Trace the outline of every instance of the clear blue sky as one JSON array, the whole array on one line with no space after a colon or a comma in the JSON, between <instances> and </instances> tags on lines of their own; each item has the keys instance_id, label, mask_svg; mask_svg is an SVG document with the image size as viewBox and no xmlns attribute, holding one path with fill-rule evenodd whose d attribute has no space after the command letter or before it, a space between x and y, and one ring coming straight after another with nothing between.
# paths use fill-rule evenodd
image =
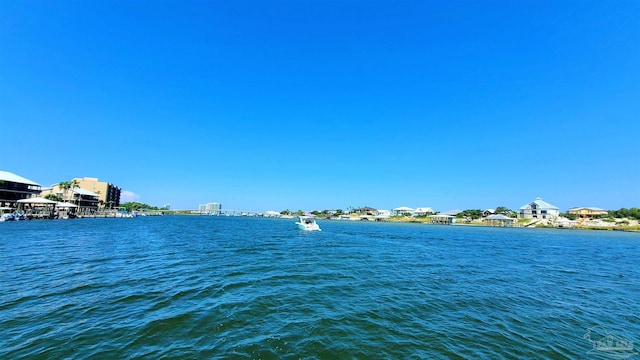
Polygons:
<instances>
[{"instance_id":1,"label":"clear blue sky","mask_svg":"<svg viewBox=\"0 0 640 360\"><path fill-rule=\"evenodd\" d=\"M121 187L128 194L124 199L160 206L169 203L174 208L194 208L206 202L220 202L224 208L259 211L343 209L364 206L385 209L401 206L432 207L437 210L505 207L516 208L539 197L565 210L572 206L593 206L611 209L640 206L640 1L98 1L0 1L0 168L48 186L75 177L97 177Z\"/></svg>"}]
</instances>

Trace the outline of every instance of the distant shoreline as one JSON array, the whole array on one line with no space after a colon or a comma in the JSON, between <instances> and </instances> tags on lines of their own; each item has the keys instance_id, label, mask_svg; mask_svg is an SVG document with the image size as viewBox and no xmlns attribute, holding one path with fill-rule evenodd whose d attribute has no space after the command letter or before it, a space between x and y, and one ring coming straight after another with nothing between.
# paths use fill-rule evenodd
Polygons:
<instances>
[{"instance_id":1,"label":"distant shoreline","mask_svg":"<svg viewBox=\"0 0 640 360\"><path fill-rule=\"evenodd\" d=\"M412 223L417 224L449 226L491 227L524 228L571 230L619 231L640 233L640 222L636 220L624 219L619 219L620 222L625 221L630 225L608 225L596 226L592 225L572 226L562 226L552 225L551 220L546 219L537 223L538 219L520 219L512 226L500 226L488 224L481 220L476 220L468 222L457 222L450 224L435 224L430 222L428 218L424 217L410 217L392 217L377 221L370 218L368 220L355 217L349 219L329 218L318 217L318 221L327 221L363 223L403 223L408 224ZM184 216L211 216L209 215L191 213L166 211L164 215L173 216L171 215ZM253 215L248 217L261 217L287 220L291 220L298 217L290 218L282 218L275 216L259 216ZM218 217L247 217L238 215L232 216L212 215ZM536 226L529 226L534 222ZM605 222L600 220L591 220L598 221ZM525 222L522 220L530 220Z\"/></svg>"},{"instance_id":2,"label":"distant shoreline","mask_svg":"<svg viewBox=\"0 0 640 360\"><path fill-rule=\"evenodd\" d=\"M633 232L640 232L640 225L637 220L620 219L630 222L630 225L619 225L597 226L588 225L584 226L578 226L566 227L549 225L535 226L527 226L536 220L534 219L526 223L522 222L513 226L498 226L488 224L482 221L458 222L451 224L438 224L430 223L428 219L404 217L399 218L393 217L380 221L352 219L348 220L344 219L335 219L319 218L318 220L349 222L391 223L410 223L430 225L451 226L487 227L496 227L542 229L576 230L616 231Z\"/></svg>"}]
</instances>

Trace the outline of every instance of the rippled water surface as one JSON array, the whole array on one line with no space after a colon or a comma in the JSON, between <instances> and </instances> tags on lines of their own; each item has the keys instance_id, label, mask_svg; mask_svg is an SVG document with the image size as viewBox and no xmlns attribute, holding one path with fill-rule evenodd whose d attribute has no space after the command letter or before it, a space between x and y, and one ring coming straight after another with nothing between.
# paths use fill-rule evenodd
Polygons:
<instances>
[{"instance_id":1,"label":"rippled water surface","mask_svg":"<svg viewBox=\"0 0 640 360\"><path fill-rule=\"evenodd\" d=\"M402 224L320 221L323 232L306 233L295 229L294 220L250 218L165 216L128 219L85 219L0 223L0 358L192 358L423 359L427 358L544 359L589 358L592 345L584 336L587 328L599 327L639 344L640 340L640 234L616 232L488 228Z\"/></svg>"}]
</instances>

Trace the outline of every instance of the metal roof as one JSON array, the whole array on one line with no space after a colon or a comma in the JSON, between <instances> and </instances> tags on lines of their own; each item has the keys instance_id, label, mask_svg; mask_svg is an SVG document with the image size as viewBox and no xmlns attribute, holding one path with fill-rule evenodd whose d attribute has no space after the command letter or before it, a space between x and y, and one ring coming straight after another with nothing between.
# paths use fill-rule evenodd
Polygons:
<instances>
[{"instance_id":1,"label":"metal roof","mask_svg":"<svg viewBox=\"0 0 640 360\"><path fill-rule=\"evenodd\" d=\"M534 201L524 205L519 208L519 210L524 210L529 208L531 204L536 204L539 209L550 209L559 210L559 208L544 201L540 198L539 197L534 200Z\"/></svg>"},{"instance_id":2,"label":"metal roof","mask_svg":"<svg viewBox=\"0 0 640 360\"><path fill-rule=\"evenodd\" d=\"M75 188L73 192L81 195L96 196L97 196L97 194L85 189L81 188Z\"/></svg>"},{"instance_id":3,"label":"metal roof","mask_svg":"<svg viewBox=\"0 0 640 360\"><path fill-rule=\"evenodd\" d=\"M486 217L487 219L494 220L517 220L512 218L511 218L502 214L496 214L494 215L490 215Z\"/></svg>"},{"instance_id":4,"label":"metal roof","mask_svg":"<svg viewBox=\"0 0 640 360\"><path fill-rule=\"evenodd\" d=\"M76 205L71 203L65 202L57 202L56 205L57 207L64 208L74 208L79 207Z\"/></svg>"},{"instance_id":5,"label":"metal roof","mask_svg":"<svg viewBox=\"0 0 640 360\"><path fill-rule=\"evenodd\" d=\"M41 185L23 177L17 175L10 172L0 170L0 180L10 182L37 186L41 186Z\"/></svg>"},{"instance_id":6,"label":"metal roof","mask_svg":"<svg viewBox=\"0 0 640 360\"><path fill-rule=\"evenodd\" d=\"M55 204L58 202L40 197L37 197L33 198L21 199L17 200L18 203L37 204Z\"/></svg>"}]
</instances>

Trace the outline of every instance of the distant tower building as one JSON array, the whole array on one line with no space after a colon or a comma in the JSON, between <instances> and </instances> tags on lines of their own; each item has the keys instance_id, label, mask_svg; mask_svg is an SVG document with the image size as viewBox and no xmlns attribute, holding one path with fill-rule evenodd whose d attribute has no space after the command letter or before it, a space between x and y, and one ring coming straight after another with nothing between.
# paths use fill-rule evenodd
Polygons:
<instances>
[{"instance_id":1,"label":"distant tower building","mask_svg":"<svg viewBox=\"0 0 640 360\"><path fill-rule=\"evenodd\" d=\"M207 203L206 206L206 212L212 215L220 215L221 209L221 204L219 203L214 203Z\"/></svg>"}]
</instances>

